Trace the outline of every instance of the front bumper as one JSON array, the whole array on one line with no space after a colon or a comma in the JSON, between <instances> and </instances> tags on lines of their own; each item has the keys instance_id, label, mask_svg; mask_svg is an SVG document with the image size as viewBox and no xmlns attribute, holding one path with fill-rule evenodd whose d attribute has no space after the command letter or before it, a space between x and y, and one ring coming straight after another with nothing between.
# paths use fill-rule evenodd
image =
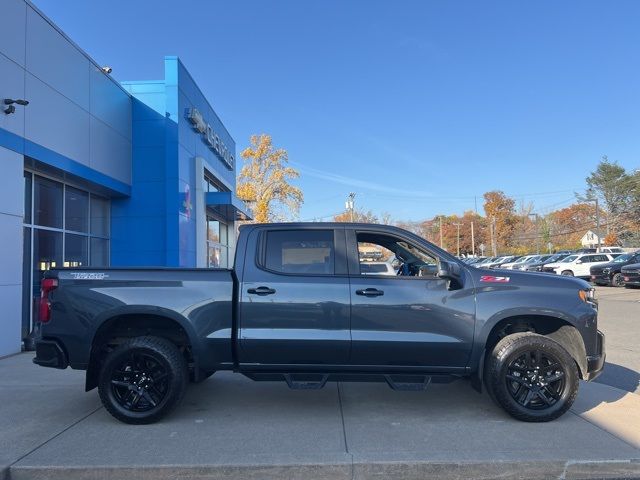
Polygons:
<instances>
[{"instance_id":1,"label":"front bumper","mask_svg":"<svg viewBox=\"0 0 640 480\"><path fill-rule=\"evenodd\" d=\"M585 381L591 381L598 377L603 372L606 357L605 340L604 334L598 330L597 333L597 352L593 355L587 356L587 371L583 376Z\"/></svg>"},{"instance_id":2,"label":"front bumper","mask_svg":"<svg viewBox=\"0 0 640 480\"><path fill-rule=\"evenodd\" d=\"M36 348L36 355L32 362L38 365L52 368L65 369L69 364L67 356L61 345L56 340L48 340L38 339L35 344Z\"/></svg>"},{"instance_id":3,"label":"front bumper","mask_svg":"<svg viewBox=\"0 0 640 480\"><path fill-rule=\"evenodd\" d=\"M622 274L624 281L626 285L640 286L640 275L636 273L630 273L622 272Z\"/></svg>"},{"instance_id":4,"label":"front bumper","mask_svg":"<svg viewBox=\"0 0 640 480\"><path fill-rule=\"evenodd\" d=\"M603 285L610 285L611 281L609 275L600 273L598 274L590 275L590 281L593 283Z\"/></svg>"}]
</instances>

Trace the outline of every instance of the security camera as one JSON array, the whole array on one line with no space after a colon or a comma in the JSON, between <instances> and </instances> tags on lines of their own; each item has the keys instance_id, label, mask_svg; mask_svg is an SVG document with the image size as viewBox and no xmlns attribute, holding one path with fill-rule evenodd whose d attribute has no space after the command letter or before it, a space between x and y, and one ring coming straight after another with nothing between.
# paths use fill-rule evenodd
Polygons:
<instances>
[{"instance_id":1,"label":"security camera","mask_svg":"<svg viewBox=\"0 0 640 480\"><path fill-rule=\"evenodd\" d=\"M106 74L110 74L112 71L112 67L108 66L104 66L103 68L102 66L102 71Z\"/></svg>"},{"instance_id":2,"label":"security camera","mask_svg":"<svg viewBox=\"0 0 640 480\"><path fill-rule=\"evenodd\" d=\"M17 99L16 98L15 103L22 106L26 106L29 105L29 101L22 99Z\"/></svg>"}]
</instances>

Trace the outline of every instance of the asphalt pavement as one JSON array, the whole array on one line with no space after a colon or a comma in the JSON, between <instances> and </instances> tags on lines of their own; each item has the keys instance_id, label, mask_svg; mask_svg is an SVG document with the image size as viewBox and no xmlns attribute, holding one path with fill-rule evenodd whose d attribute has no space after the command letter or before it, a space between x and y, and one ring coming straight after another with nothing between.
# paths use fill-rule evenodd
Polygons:
<instances>
[{"instance_id":1,"label":"asphalt pavement","mask_svg":"<svg viewBox=\"0 0 640 480\"><path fill-rule=\"evenodd\" d=\"M39 368L31 363L32 354L24 353L0 361L0 478L25 479L234 479L365 479L374 478L515 479L640 478L640 397L637 393L638 354L633 341L639 334L640 291L611 290L600 293L601 327L607 334L608 366L599 383L581 383L579 396L572 410L558 420L544 424L530 424L514 421L484 395L476 394L465 381L433 386L422 392L395 392L382 383L330 383L318 391L292 391L282 383L253 382L237 374L219 373L199 385L191 385L181 406L166 419L154 425L130 426L116 421L101 406L96 391L84 393L84 372Z\"/></svg>"}]
</instances>

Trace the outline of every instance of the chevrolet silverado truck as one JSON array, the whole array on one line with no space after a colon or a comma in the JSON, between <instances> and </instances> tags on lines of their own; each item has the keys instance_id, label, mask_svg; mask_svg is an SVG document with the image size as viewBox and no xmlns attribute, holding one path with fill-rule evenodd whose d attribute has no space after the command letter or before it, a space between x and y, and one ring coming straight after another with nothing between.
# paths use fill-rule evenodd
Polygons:
<instances>
[{"instance_id":1,"label":"chevrolet silverado truck","mask_svg":"<svg viewBox=\"0 0 640 480\"><path fill-rule=\"evenodd\" d=\"M524 421L539 422L553 420L568 410L577 395L579 379L592 380L602 371L605 359L604 335L597 329L598 305L590 284L580 279L542 274L474 268L422 238L402 229L386 225L335 223L250 224L240 228L233 269L125 268L58 269L46 272L41 284L35 363L44 367L86 369L86 392L96 388L105 407L118 420L136 424L153 423L167 414L179 403L189 382L200 382L217 371L232 370L255 380L283 381L293 389L323 388L327 381L381 381L398 390L422 390L429 385L466 377L477 391L484 389L511 416ZM377 251L376 261L392 264L395 274L368 270L366 252Z\"/></svg>"}]
</instances>

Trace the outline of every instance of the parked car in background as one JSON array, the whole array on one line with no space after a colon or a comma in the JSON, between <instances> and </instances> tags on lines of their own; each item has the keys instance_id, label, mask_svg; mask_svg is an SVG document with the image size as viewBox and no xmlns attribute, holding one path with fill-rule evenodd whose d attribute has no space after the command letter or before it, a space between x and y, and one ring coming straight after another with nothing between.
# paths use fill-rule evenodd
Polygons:
<instances>
[{"instance_id":1,"label":"parked car in background","mask_svg":"<svg viewBox=\"0 0 640 480\"><path fill-rule=\"evenodd\" d=\"M599 247L601 248L597 251L600 253L616 253L623 254L624 250L620 247Z\"/></svg>"},{"instance_id":2,"label":"parked car in background","mask_svg":"<svg viewBox=\"0 0 640 480\"><path fill-rule=\"evenodd\" d=\"M572 276L583 278L590 278L590 268L593 266L604 264L612 261L614 257L610 254L597 253L595 254L584 254L570 255L557 264L550 264L555 265L554 272L559 275ZM550 266L548 264L545 270Z\"/></svg>"},{"instance_id":3,"label":"parked car in background","mask_svg":"<svg viewBox=\"0 0 640 480\"><path fill-rule=\"evenodd\" d=\"M363 275L389 275L393 276L398 275L396 271L390 263L384 262L360 262L360 273Z\"/></svg>"},{"instance_id":4,"label":"parked car in background","mask_svg":"<svg viewBox=\"0 0 640 480\"><path fill-rule=\"evenodd\" d=\"M536 255L526 255L509 262L502 264L501 268L504 269L512 269L517 265L521 264L525 262L531 258L535 256Z\"/></svg>"},{"instance_id":5,"label":"parked car in background","mask_svg":"<svg viewBox=\"0 0 640 480\"><path fill-rule=\"evenodd\" d=\"M498 261L492 264L489 268L495 269L500 268L502 268L502 265L512 262L521 257L519 256L505 256L507 257L503 257Z\"/></svg>"},{"instance_id":6,"label":"parked car in background","mask_svg":"<svg viewBox=\"0 0 640 480\"><path fill-rule=\"evenodd\" d=\"M640 263L627 265L622 267L621 271L624 283L626 288L640 287Z\"/></svg>"},{"instance_id":7,"label":"parked car in background","mask_svg":"<svg viewBox=\"0 0 640 480\"><path fill-rule=\"evenodd\" d=\"M590 267L590 280L597 285L607 285L617 287L621 287L625 285L624 277L622 273L622 268L625 266L640 263L640 250L632 253L622 254L609 263Z\"/></svg>"},{"instance_id":8,"label":"parked car in background","mask_svg":"<svg viewBox=\"0 0 640 480\"><path fill-rule=\"evenodd\" d=\"M491 268L492 266L500 264L503 260L509 257L505 256L497 256L499 257L495 257L490 261L483 263L482 266L484 268Z\"/></svg>"},{"instance_id":9,"label":"parked car in background","mask_svg":"<svg viewBox=\"0 0 640 480\"><path fill-rule=\"evenodd\" d=\"M561 254L545 255L538 259L525 265L525 271L536 271L541 272L546 265L551 263L555 263L560 261L570 255L568 254Z\"/></svg>"},{"instance_id":10,"label":"parked car in background","mask_svg":"<svg viewBox=\"0 0 640 480\"><path fill-rule=\"evenodd\" d=\"M526 267L530 264L532 264L538 261L542 256L543 255L531 255L525 262L518 264L514 265L512 269L515 270L526 270Z\"/></svg>"}]
</instances>

